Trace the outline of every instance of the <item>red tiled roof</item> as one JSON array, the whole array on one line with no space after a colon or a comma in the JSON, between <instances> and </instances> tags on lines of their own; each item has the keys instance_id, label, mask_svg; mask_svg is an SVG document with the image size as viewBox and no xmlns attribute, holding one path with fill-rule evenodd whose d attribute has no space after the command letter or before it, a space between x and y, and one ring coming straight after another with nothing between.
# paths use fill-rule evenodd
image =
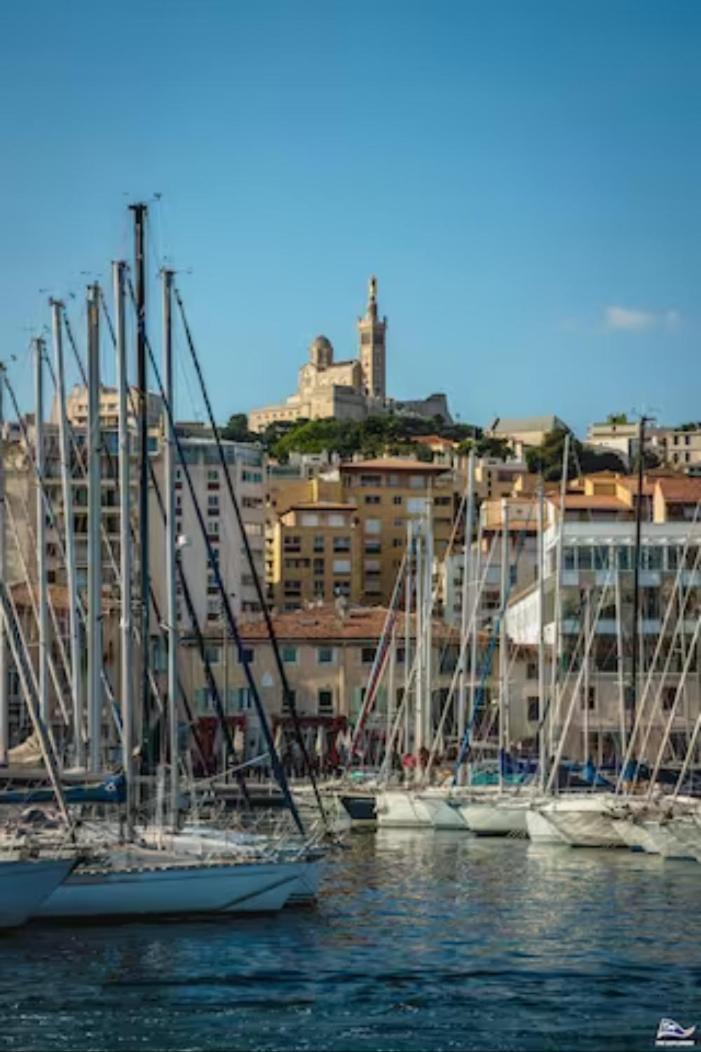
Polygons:
<instances>
[{"instance_id":1,"label":"red tiled roof","mask_svg":"<svg viewBox=\"0 0 701 1052\"><path fill-rule=\"evenodd\" d=\"M656 485L665 501L673 503L678 502L689 503L701 500L701 479L682 477L665 477L656 480Z\"/></svg>"},{"instance_id":2,"label":"red tiled roof","mask_svg":"<svg viewBox=\"0 0 701 1052\"><path fill-rule=\"evenodd\" d=\"M327 604L309 609L276 613L272 617L275 634L279 640L305 642L317 640L364 641L377 641L381 636L387 614L387 607L350 607L342 617L335 604ZM266 642L268 637L264 620L241 621L239 627L242 639L248 642ZM434 637L449 637L450 631L444 622L436 620L434 624ZM397 619L398 638L403 638L405 629L403 612L399 612ZM413 635L414 625L413 618L410 629Z\"/></svg>"}]
</instances>

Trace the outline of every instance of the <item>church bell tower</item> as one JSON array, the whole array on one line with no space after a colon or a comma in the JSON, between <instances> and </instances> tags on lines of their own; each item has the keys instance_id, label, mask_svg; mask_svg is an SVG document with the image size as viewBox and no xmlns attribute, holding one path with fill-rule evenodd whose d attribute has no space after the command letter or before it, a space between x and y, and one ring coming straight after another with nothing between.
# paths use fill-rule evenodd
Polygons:
<instances>
[{"instance_id":1,"label":"church bell tower","mask_svg":"<svg viewBox=\"0 0 701 1052\"><path fill-rule=\"evenodd\" d=\"M384 401L386 397L386 345L385 340L387 324L387 317L380 319L378 315L377 294L377 279L373 276L369 280L368 302L365 315L358 320L359 344L359 356L361 364L365 391L369 397Z\"/></svg>"}]
</instances>

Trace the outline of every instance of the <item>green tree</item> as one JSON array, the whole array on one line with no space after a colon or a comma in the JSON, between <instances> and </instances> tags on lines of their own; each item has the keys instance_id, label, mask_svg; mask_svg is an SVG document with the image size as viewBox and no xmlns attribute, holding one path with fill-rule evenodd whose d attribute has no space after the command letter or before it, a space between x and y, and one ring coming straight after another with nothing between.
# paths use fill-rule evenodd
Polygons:
<instances>
[{"instance_id":1,"label":"green tree","mask_svg":"<svg viewBox=\"0 0 701 1052\"><path fill-rule=\"evenodd\" d=\"M223 428L221 433L223 438L228 440L245 442L254 440L256 436L249 431L247 414L243 413L236 413L231 415L227 423Z\"/></svg>"}]
</instances>

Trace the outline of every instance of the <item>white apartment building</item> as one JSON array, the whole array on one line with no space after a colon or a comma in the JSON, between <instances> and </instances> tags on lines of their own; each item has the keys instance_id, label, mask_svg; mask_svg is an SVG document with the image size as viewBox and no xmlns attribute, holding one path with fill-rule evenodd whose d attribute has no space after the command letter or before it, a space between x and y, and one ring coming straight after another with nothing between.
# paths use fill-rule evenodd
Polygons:
<instances>
[{"instance_id":1,"label":"white apartment building","mask_svg":"<svg viewBox=\"0 0 701 1052\"><path fill-rule=\"evenodd\" d=\"M207 534L217 555L221 575L235 616L244 615L249 618L260 611L253 580L215 442L210 437L185 437L180 440L196 497L206 522ZM221 601L214 573L209 567L206 547L183 470L175 467L176 531L180 538L180 556L199 622L204 631L223 623ZM223 446L226 468L239 504L244 526L260 578L264 583L265 479L264 455L260 447L225 440ZM151 568L154 590L160 605L165 609L165 550L162 518L154 496L150 510ZM179 625L186 633L190 623L185 603L180 593L178 604ZM163 485L163 456L161 450L153 462L159 485Z\"/></svg>"}]
</instances>

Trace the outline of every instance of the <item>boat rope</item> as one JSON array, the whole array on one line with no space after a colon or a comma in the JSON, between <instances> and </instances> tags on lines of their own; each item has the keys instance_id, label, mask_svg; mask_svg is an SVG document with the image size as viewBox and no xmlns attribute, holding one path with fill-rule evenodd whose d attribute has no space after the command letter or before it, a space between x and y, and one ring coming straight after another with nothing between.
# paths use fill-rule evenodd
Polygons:
<instances>
[{"instance_id":1,"label":"boat rope","mask_svg":"<svg viewBox=\"0 0 701 1052\"><path fill-rule=\"evenodd\" d=\"M166 394L153 350L145 330L144 318L139 318L137 310L137 317L148 356L167 417L170 430L207 554L209 566L214 577L228 625L231 632L258 717L261 729L270 753L272 767L300 835L305 835L305 828L292 794L284 768L277 753L266 711L258 690L243 643L221 572L206 526L204 518L195 490L188 462L185 456L180 436L177 431L171 403ZM128 276L127 285L132 304L136 310L136 300L132 282Z\"/></svg>"},{"instance_id":2,"label":"boat rope","mask_svg":"<svg viewBox=\"0 0 701 1052\"><path fill-rule=\"evenodd\" d=\"M253 554L240 507L226 462L219 429L213 414L211 403L182 299L178 287L174 286L174 293L187 343L204 401L209 422L216 444L219 460L243 545L259 605L264 619L283 693L283 702L291 714L295 739L300 749L313 790L317 806L324 823L328 827L328 822L311 761L302 730L294 694L290 687L270 611Z\"/></svg>"}]
</instances>

